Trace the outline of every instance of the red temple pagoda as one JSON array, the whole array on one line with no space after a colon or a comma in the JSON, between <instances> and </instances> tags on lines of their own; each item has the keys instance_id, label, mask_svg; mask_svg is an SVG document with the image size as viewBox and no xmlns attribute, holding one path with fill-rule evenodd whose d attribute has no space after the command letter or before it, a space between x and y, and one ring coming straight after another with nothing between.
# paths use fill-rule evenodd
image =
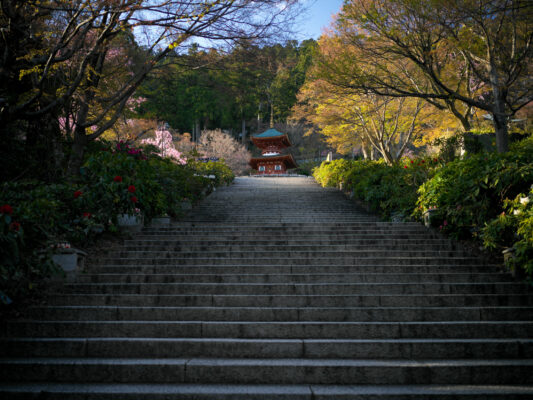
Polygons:
<instances>
[{"instance_id":1,"label":"red temple pagoda","mask_svg":"<svg viewBox=\"0 0 533 400\"><path fill-rule=\"evenodd\" d=\"M291 146L288 136L272 128L260 134L252 136L251 139L255 146L261 149L262 153L261 157L252 158L249 163L253 169L257 170L259 174L266 175L284 174L289 169L298 167L292 155L290 154L280 155L281 150Z\"/></svg>"}]
</instances>

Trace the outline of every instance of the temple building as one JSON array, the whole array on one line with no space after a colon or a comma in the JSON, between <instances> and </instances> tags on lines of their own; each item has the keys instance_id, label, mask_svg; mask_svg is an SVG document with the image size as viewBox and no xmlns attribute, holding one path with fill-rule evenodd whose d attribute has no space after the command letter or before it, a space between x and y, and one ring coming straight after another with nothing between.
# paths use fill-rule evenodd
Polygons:
<instances>
[{"instance_id":1,"label":"temple building","mask_svg":"<svg viewBox=\"0 0 533 400\"><path fill-rule=\"evenodd\" d=\"M287 169L296 168L297 165L291 153L283 155L281 153L282 150L291 146L288 136L272 128L260 134L251 136L251 139L255 146L261 149L262 153L261 157L252 158L249 163L253 169L257 170L259 174L268 175L283 174L287 173Z\"/></svg>"}]
</instances>

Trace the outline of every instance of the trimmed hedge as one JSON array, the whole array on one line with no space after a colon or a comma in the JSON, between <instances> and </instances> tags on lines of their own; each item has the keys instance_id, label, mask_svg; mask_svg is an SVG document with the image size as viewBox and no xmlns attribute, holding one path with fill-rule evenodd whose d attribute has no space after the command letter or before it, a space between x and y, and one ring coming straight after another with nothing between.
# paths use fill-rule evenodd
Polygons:
<instances>
[{"instance_id":1,"label":"trimmed hedge","mask_svg":"<svg viewBox=\"0 0 533 400\"><path fill-rule=\"evenodd\" d=\"M523 268L531 278L533 271L531 260L533 245L531 206L525 199L533 199L531 189L533 181L533 137L511 145L511 151L503 154L493 153L482 153L445 163L438 159L405 159L398 165L389 166L381 161L358 161L338 160L323 164L314 170L315 179L324 186L343 186L344 190L352 191L355 198L367 202L372 209L385 219L422 220L427 209L436 209L436 225L442 231L458 239L473 239L484 243L484 247L493 249L514 248L513 268Z\"/></svg>"}]
</instances>

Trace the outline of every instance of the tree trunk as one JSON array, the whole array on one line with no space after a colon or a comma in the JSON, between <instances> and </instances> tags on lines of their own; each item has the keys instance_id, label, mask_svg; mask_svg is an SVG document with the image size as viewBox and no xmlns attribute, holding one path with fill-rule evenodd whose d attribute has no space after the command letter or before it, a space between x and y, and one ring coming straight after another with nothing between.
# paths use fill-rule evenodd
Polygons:
<instances>
[{"instance_id":1,"label":"tree trunk","mask_svg":"<svg viewBox=\"0 0 533 400\"><path fill-rule=\"evenodd\" d=\"M194 141L197 142L200 140L201 133L200 130L200 123L199 119L197 119L195 120L194 131Z\"/></svg>"},{"instance_id":2,"label":"tree trunk","mask_svg":"<svg viewBox=\"0 0 533 400\"><path fill-rule=\"evenodd\" d=\"M369 158L368 150L367 149L366 145L362 144L361 147L363 155L364 160L368 160Z\"/></svg>"},{"instance_id":3,"label":"tree trunk","mask_svg":"<svg viewBox=\"0 0 533 400\"><path fill-rule=\"evenodd\" d=\"M493 92L494 104L492 112L494 128L495 128L496 142L497 152L502 153L508 151L508 129L507 127L508 117L505 111L505 103L499 83L500 80L497 69L491 61L489 68L489 76Z\"/></svg>"},{"instance_id":4,"label":"tree trunk","mask_svg":"<svg viewBox=\"0 0 533 400\"><path fill-rule=\"evenodd\" d=\"M241 134L241 136L242 144L245 144L246 140L246 121L243 117L242 121Z\"/></svg>"},{"instance_id":5,"label":"tree trunk","mask_svg":"<svg viewBox=\"0 0 533 400\"><path fill-rule=\"evenodd\" d=\"M80 175L80 169L83 163L84 154L87 143L87 137L85 133L85 129L78 126L76 126L74 132L74 141L72 147L67 170L67 175L70 177L74 177Z\"/></svg>"},{"instance_id":6,"label":"tree trunk","mask_svg":"<svg viewBox=\"0 0 533 400\"><path fill-rule=\"evenodd\" d=\"M499 114L497 113L493 113L493 122L495 130L496 140L496 145L498 153L506 152L509 150L508 135L508 125L507 127L508 117L503 113Z\"/></svg>"},{"instance_id":7,"label":"tree trunk","mask_svg":"<svg viewBox=\"0 0 533 400\"><path fill-rule=\"evenodd\" d=\"M467 106L467 110L464 115L456 108L455 103L451 102L450 102L446 104L448 105L448 109L449 110L450 110L455 117L459 120L462 126L463 130L463 132L470 132L471 128L471 124L469 119L468 117L470 114L471 107Z\"/></svg>"},{"instance_id":8,"label":"tree trunk","mask_svg":"<svg viewBox=\"0 0 533 400\"><path fill-rule=\"evenodd\" d=\"M462 127L464 132L470 132L472 128L471 125L471 124L468 118L465 118L462 116L458 118L461 123Z\"/></svg>"},{"instance_id":9,"label":"tree trunk","mask_svg":"<svg viewBox=\"0 0 533 400\"><path fill-rule=\"evenodd\" d=\"M274 104L270 103L270 128L273 128L274 126L274 114L273 105Z\"/></svg>"}]
</instances>

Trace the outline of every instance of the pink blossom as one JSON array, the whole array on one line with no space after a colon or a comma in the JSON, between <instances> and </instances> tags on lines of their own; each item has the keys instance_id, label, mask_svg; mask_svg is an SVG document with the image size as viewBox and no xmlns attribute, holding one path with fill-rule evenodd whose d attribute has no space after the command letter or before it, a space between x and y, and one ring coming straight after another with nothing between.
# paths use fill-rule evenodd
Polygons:
<instances>
[{"instance_id":1,"label":"pink blossom","mask_svg":"<svg viewBox=\"0 0 533 400\"><path fill-rule=\"evenodd\" d=\"M153 138L145 139L141 141L141 144L146 145L152 145L160 149L160 153L162 157L170 158L179 164L184 165L186 164L186 159L179 151L175 149L173 142L171 133L167 130L159 129L155 131L155 137Z\"/></svg>"}]
</instances>

